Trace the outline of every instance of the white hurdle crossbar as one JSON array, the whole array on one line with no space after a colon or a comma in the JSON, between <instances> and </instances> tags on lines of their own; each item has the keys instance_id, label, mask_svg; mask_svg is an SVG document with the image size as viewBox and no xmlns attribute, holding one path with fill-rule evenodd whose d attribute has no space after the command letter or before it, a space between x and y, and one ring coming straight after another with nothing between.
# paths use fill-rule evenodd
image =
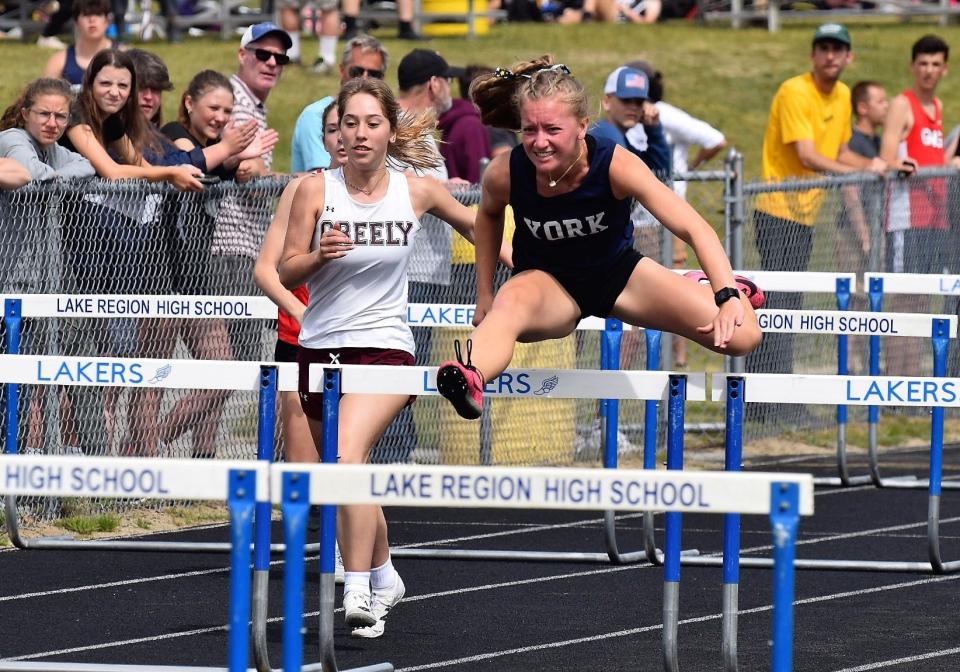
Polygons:
<instances>
[{"instance_id":1,"label":"white hurdle crossbar","mask_svg":"<svg viewBox=\"0 0 960 672\"><path fill-rule=\"evenodd\" d=\"M247 672L251 599L250 549L252 537L255 505L259 502L270 506L268 465L258 461L199 460L185 459L145 460L136 458L15 455L0 456L0 493L8 502L17 495L225 501L229 504L231 536L231 560L227 655L230 672ZM71 672L108 669L123 672L150 670L169 672L188 669L194 672L211 671L224 669L178 666L107 665L59 662L37 663L0 662L0 672L23 672L37 670Z\"/></svg>"},{"instance_id":2,"label":"white hurdle crossbar","mask_svg":"<svg viewBox=\"0 0 960 672\"><path fill-rule=\"evenodd\" d=\"M945 573L960 570L960 560L948 562L942 560L939 535L944 418L944 407L960 407L960 379L930 377L852 376L776 374L713 374L711 399L727 402L727 417L742 417L742 403L763 403L932 407L930 463L930 474L925 484L928 489L928 562L902 562L882 560L815 560L797 559L796 568L872 571ZM731 445L738 451L741 438L738 425L736 433L727 432L728 469L739 469L739 458L730 459ZM749 567L770 567L770 560L760 558L743 558L740 563ZM713 558L684 558L685 563L698 565L720 564Z\"/></svg>"},{"instance_id":3,"label":"white hurdle crossbar","mask_svg":"<svg viewBox=\"0 0 960 672\"><path fill-rule=\"evenodd\" d=\"M770 515L775 553L772 670L782 672L792 669L792 639L793 561L799 515L813 514L813 480L808 474L678 472L652 472L644 470L618 470L550 468L464 467L423 467L403 465L284 465L276 465L271 472L273 500L281 505L288 537L285 542L293 558L300 558L299 564L286 567L283 641L285 669L298 669L302 659L304 567L301 553L294 548L303 544L302 530L310 503L331 507L338 504L375 504L385 506L569 509L662 510L671 512L696 511L702 513L745 512ZM667 669L676 669L676 649L666 645L672 619L666 617L679 590L679 572L671 576L679 560L679 548L665 548L665 655L674 657Z\"/></svg>"}]
</instances>

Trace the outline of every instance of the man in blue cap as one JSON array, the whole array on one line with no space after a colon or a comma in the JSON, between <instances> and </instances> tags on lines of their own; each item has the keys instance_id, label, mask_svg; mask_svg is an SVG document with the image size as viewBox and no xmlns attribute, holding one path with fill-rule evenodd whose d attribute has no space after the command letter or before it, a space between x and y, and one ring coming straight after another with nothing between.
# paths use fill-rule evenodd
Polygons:
<instances>
[{"instance_id":1,"label":"man in blue cap","mask_svg":"<svg viewBox=\"0 0 960 672\"><path fill-rule=\"evenodd\" d=\"M638 155L654 173L661 177L670 175L670 151L660 123L657 108L649 99L649 79L643 71L627 67L619 67L609 74L605 83L602 103L604 116L592 125L588 132L595 137L605 137ZM648 137L646 149L633 146L626 138L626 131L640 124Z\"/></svg>"},{"instance_id":2,"label":"man in blue cap","mask_svg":"<svg viewBox=\"0 0 960 672\"><path fill-rule=\"evenodd\" d=\"M258 293L252 278L254 264L259 252L263 234L269 221L269 212L253 193L227 195L221 201L211 245L211 266L209 271L213 281L212 291L222 294L252 295ZM238 55L239 69L230 79L234 94L232 122L242 124L254 118L261 132L266 129L266 100L273 87L278 83L284 67L290 61L287 51L293 45L289 35L274 23L264 22L249 26L241 38ZM255 360L260 358L260 345L263 339L263 323L258 320L228 320L227 329L234 358L240 360ZM236 167L235 181L242 182L270 173L272 166L272 150L259 157L241 161Z\"/></svg>"}]
</instances>

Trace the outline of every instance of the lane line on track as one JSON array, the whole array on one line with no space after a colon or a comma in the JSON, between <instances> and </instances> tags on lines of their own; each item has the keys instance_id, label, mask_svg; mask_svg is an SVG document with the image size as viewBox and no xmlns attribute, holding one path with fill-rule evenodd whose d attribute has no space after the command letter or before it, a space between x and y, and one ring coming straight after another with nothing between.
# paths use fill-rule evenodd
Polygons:
<instances>
[{"instance_id":1,"label":"lane line on track","mask_svg":"<svg viewBox=\"0 0 960 672\"><path fill-rule=\"evenodd\" d=\"M956 648L922 654L896 659L871 663L851 668L846 668L836 672L865 672L892 666L932 659L951 655L960 654L960 647Z\"/></svg>"},{"instance_id":2,"label":"lane line on track","mask_svg":"<svg viewBox=\"0 0 960 672\"><path fill-rule=\"evenodd\" d=\"M442 668L473 662L478 662L491 659L593 642L662 630L663 625L659 624L597 635L510 649L407 667L397 669L396 672L417 672L423 670ZM935 583L960 579L960 575L930 577L921 580L820 596L794 601L794 606L799 606L865 595ZM688 625L720 620L723 615L718 613L680 620L678 625ZM773 610L771 604L760 607L738 611L739 615L757 614ZM841 672L856 672L860 670L875 669L870 667L861 667Z\"/></svg>"}]
</instances>

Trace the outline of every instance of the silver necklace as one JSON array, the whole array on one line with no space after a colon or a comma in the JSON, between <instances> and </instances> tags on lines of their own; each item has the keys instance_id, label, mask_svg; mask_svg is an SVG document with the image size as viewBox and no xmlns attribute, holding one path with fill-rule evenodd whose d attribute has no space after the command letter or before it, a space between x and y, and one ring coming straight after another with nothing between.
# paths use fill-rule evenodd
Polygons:
<instances>
[{"instance_id":1,"label":"silver necklace","mask_svg":"<svg viewBox=\"0 0 960 672\"><path fill-rule=\"evenodd\" d=\"M579 162L583 155L583 145L580 146L580 151L575 161L570 164L565 171L561 174L559 178L555 179L548 175L550 178L548 182L548 187L554 188L558 185L575 165Z\"/></svg>"},{"instance_id":2,"label":"silver necklace","mask_svg":"<svg viewBox=\"0 0 960 672\"><path fill-rule=\"evenodd\" d=\"M368 196L376 189L380 182L386 174L386 168L380 175L372 185L366 188L353 184L347 180L345 170L344 173L344 180L347 186Z\"/></svg>"}]
</instances>

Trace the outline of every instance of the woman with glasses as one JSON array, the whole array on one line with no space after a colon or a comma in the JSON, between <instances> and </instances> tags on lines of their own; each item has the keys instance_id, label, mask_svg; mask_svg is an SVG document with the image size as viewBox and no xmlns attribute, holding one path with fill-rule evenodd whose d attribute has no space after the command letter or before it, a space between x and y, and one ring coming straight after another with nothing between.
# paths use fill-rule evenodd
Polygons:
<instances>
[{"instance_id":1,"label":"woman with glasses","mask_svg":"<svg viewBox=\"0 0 960 672\"><path fill-rule=\"evenodd\" d=\"M73 95L70 84L62 79L42 78L30 82L0 118L0 156L5 161L13 161L27 172L28 181L66 180L92 177L95 173L94 168L86 158L59 145L58 141L66 129ZM42 230L31 217L9 211L2 213L0 229L12 227L13 231L0 235L5 242L3 255L12 260L23 258L37 233ZM30 395L27 436L25 443L27 450L39 450L42 446L43 386ZM67 403L61 405L61 440L67 453L79 452L81 443ZM0 286L0 291L12 290L14 287ZM26 205L41 206L31 200Z\"/></svg>"},{"instance_id":2,"label":"woman with glasses","mask_svg":"<svg viewBox=\"0 0 960 672\"><path fill-rule=\"evenodd\" d=\"M67 127L73 95L70 85L62 79L42 78L30 83L7 109L0 120L0 156L14 159L28 170L32 180L70 179L92 177L95 173L94 167L85 157L57 144Z\"/></svg>"}]
</instances>

